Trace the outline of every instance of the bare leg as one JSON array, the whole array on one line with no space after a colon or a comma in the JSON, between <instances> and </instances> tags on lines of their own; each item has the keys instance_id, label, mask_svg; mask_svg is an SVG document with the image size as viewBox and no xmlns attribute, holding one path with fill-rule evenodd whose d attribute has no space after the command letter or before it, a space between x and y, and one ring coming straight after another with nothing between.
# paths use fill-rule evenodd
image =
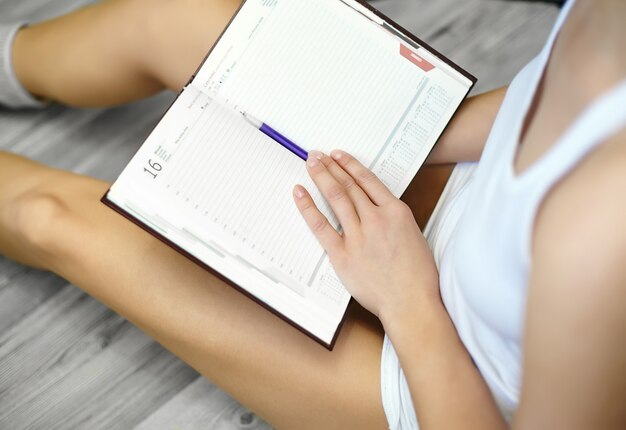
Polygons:
<instances>
[{"instance_id":1,"label":"bare leg","mask_svg":"<svg viewBox=\"0 0 626 430\"><path fill-rule=\"evenodd\" d=\"M15 42L14 59L18 77L33 94L78 106L104 106L123 103L141 98L166 88L180 89L191 75L239 6L241 0L180 0L175 2L164 0L107 0L52 20L35 25L20 32ZM403 196L403 200L412 208L419 225L423 227L435 204L451 171L452 166L430 166L421 170Z\"/></svg>"},{"instance_id":2,"label":"bare leg","mask_svg":"<svg viewBox=\"0 0 626 430\"><path fill-rule=\"evenodd\" d=\"M48 168L20 157L0 152L0 253L25 264L53 271L71 281L137 325L175 354L278 428L386 428L385 420L380 401L380 357L383 332L378 320L358 306L352 306L334 351L330 353L265 310L103 205L98 201L110 184L92 179Z\"/></svg>"},{"instance_id":3,"label":"bare leg","mask_svg":"<svg viewBox=\"0 0 626 430\"><path fill-rule=\"evenodd\" d=\"M353 306L333 353L329 352L236 291L101 204L99 200L109 185L103 182L47 168L19 157L0 152L0 253L26 264L54 271L77 285L137 325L163 345L278 428L360 428L387 428L380 400L380 361L382 329L374 318L357 306Z\"/></svg>"},{"instance_id":4,"label":"bare leg","mask_svg":"<svg viewBox=\"0 0 626 430\"><path fill-rule=\"evenodd\" d=\"M140 327L177 355L274 425L283 428L387 428L380 401L380 351L383 333L379 322L357 306L353 306L334 351L330 353L194 264L102 205L99 200L108 187L107 183L50 169L16 156L0 153L0 253L26 264L54 271L77 285ZM161 48L139 56L144 45L128 42L129 33L123 33L124 19L150 10L145 0L111 0L25 31L16 43L16 62L19 77L33 93L76 105L102 105L120 103L142 97L165 87L176 88L183 84L221 29L216 23L205 41L196 34L190 42L201 40L193 55L184 54L179 58L161 54ZM202 16L185 11L178 25L204 30ZM202 2L189 0L184 2L147 2L163 14L172 4L199 7ZM406 200L416 202L417 211L428 212L419 196L420 186L413 185ZM225 25L237 2L222 1L223 11L216 20ZM154 35L160 20L155 18L143 34ZM169 31L163 31L162 40L175 42ZM76 32L82 32L85 42L76 42ZM51 46L56 48L57 56L46 54ZM31 61L41 55L37 67ZM206 12L216 11L209 3ZM118 33L127 35L118 40Z\"/></svg>"},{"instance_id":5,"label":"bare leg","mask_svg":"<svg viewBox=\"0 0 626 430\"><path fill-rule=\"evenodd\" d=\"M239 6L241 0L106 0L68 14L27 28L18 33L14 47L14 63L18 78L30 92L41 97L76 106L106 106L124 103L141 98L167 88L178 90L185 84Z\"/></svg>"}]
</instances>

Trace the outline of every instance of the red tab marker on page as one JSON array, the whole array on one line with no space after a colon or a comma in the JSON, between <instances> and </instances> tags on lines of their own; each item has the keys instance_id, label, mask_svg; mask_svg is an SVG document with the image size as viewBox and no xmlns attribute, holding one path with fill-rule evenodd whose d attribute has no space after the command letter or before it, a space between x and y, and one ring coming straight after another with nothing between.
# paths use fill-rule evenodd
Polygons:
<instances>
[{"instance_id":1,"label":"red tab marker on page","mask_svg":"<svg viewBox=\"0 0 626 430\"><path fill-rule=\"evenodd\" d=\"M404 45L400 43L400 54L419 67L427 73L435 67L430 63L421 57Z\"/></svg>"}]
</instances>

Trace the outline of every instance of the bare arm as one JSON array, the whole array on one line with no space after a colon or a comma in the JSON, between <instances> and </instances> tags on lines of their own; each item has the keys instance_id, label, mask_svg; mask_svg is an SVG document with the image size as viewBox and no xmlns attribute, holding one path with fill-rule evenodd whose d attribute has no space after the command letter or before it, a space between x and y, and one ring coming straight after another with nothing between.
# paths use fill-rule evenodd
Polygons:
<instances>
[{"instance_id":1,"label":"bare arm","mask_svg":"<svg viewBox=\"0 0 626 430\"><path fill-rule=\"evenodd\" d=\"M506 425L499 413L487 387L459 339L439 297L438 276L432 254L407 205L395 198L379 179L350 155L340 151L333 151L332 158L311 150L307 164L309 173L331 206L343 229L343 235L337 233L315 206L309 194L300 185L293 190L296 203L305 220L329 255L335 269L354 298L362 305L380 318L394 345L406 374L422 428L466 429L469 421L474 429L503 429Z\"/></svg>"},{"instance_id":2,"label":"bare arm","mask_svg":"<svg viewBox=\"0 0 626 430\"><path fill-rule=\"evenodd\" d=\"M626 327L624 304L626 300L626 229L624 225L626 201L623 197L625 149L623 140L614 146L612 153L607 143L548 195L535 224L532 272L530 279L521 402L513 424L514 429L590 428L621 429L626 425L626 347L623 338ZM380 318L396 350L405 373L422 429L464 429L469 427L490 430L506 428L488 388L458 337L439 297L438 275L432 255L407 206L392 195L378 178L351 156L335 150L331 157L311 151L307 165L310 175L330 204L344 230L340 236L317 208L308 193L298 185L294 191L296 203L304 218L328 253L335 269L355 299Z\"/></svg>"},{"instance_id":3,"label":"bare arm","mask_svg":"<svg viewBox=\"0 0 626 430\"><path fill-rule=\"evenodd\" d=\"M419 302L407 303L406 308L380 317L386 332L393 344L400 361L412 395L414 407L422 430L435 429L461 429L474 428L486 430L505 429L506 424L499 412L488 388L460 340L452 323L440 299L434 296L420 297Z\"/></svg>"},{"instance_id":4,"label":"bare arm","mask_svg":"<svg viewBox=\"0 0 626 430\"><path fill-rule=\"evenodd\" d=\"M555 188L540 210L536 220L533 242L533 268L529 293L524 350L524 363L521 402L512 427L522 429L561 428L573 430L592 429L618 430L626 428L626 317L626 225L626 201L623 190L626 179L626 132L620 138L605 143L593 153L567 178Z\"/></svg>"},{"instance_id":5,"label":"bare arm","mask_svg":"<svg viewBox=\"0 0 626 430\"><path fill-rule=\"evenodd\" d=\"M467 99L462 105L447 128L427 161L430 164L455 163L465 161L475 161L479 159L491 128L508 87L503 87Z\"/></svg>"},{"instance_id":6,"label":"bare arm","mask_svg":"<svg viewBox=\"0 0 626 430\"><path fill-rule=\"evenodd\" d=\"M626 202L623 197L625 150L610 150L608 144L554 190L546 199L535 224L532 272L530 281L524 356L524 369L520 406L514 418L512 429L622 429L626 427L626 344L623 339L626 328L626 268L623 263L626 252L626 229L624 225ZM382 322L396 349L410 388L422 429L467 428L468 421L477 429L500 429L505 427L484 382L471 362L438 298L423 294L404 306L400 303L382 314ZM423 284L420 288L427 291L433 288Z\"/></svg>"}]
</instances>

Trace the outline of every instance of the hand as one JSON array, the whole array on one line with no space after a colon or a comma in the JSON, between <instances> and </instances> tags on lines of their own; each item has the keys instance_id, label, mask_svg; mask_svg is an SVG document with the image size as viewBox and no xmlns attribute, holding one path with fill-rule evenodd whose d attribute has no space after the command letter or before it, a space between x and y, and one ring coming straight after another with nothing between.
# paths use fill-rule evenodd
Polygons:
<instances>
[{"instance_id":1,"label":"hand","mask_svg":"<svg viewBox=\"0 0 626 430\"><path fill-rule=\"evenodd\" d=\"M294 199L304 219L327 253L336 272L352 296L363 306L382 320L385 314L409 311L423 299L436 297L439 302L438 275L431 252L408 206L394 196L378 178L353 157L343 151L332 151L332 158L316 151L310 151L307 163L307 169L313 180L331 207L343 229L343 234L338 233L316 206L309 193L300 184L294 187Z\"/></svg>"}]
</instances>

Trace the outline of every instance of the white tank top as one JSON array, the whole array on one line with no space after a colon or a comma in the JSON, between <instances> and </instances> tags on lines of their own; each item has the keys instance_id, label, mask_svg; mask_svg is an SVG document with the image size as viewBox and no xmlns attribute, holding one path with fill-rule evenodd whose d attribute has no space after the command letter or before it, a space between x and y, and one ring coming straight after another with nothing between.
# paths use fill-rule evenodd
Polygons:
<instances>
[{"instance_id":1,"label":"white tank top","mask_svg":"<svg viewBox=\"0 0 626 430\"><path fill-rule=\"evenodd\" d=\"M466 164L457 166L425 231L439 269L441 296L459 335L492 392L505 417L509 418L519 402L522 367L522 342L526 300L531 262L531 241L537 209L549 190L591 151L626 126L626 80L588 106L545 155L518 176L514 171L514 162L524 121L551 53L554 41L574 2L570 0L564 7L543 50L515 78L509 88L493 126L478 165ZM381 370L383 403L391 429L417 428L417 422L406 382L389 339L385 337Z\"/></svg>"}]
</instances>

